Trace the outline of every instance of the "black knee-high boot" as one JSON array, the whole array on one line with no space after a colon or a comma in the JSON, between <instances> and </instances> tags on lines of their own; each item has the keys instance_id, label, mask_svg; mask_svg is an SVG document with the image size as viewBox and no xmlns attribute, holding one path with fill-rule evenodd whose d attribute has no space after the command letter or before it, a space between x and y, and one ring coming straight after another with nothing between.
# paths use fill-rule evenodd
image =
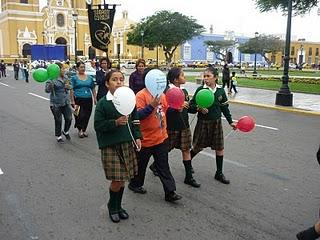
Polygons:
<instances>
[{"instance_id":1,"label":"black knee-high boot","mask_svg":"<svg viewBox=\"0 0 320 240\"><path fill-rule=\"evenodd\" d=\"M186 174L185 177L184 183L189 185L193 187L199 188L201 186L198 182L197 184L196 180L193 178L191 168L192 168L191 164L191 160L186 160L188 161L183 161L183 162L185 169Z\"/></svg>"},{"instance_id":2,"label":"black knee-high boot","mask_svg":"<svg viewBox=\"0 0 320 240\"><path fill-rule=\"evenodd\" d=\"M118 223L120 221L119 214L118 196L119 192L113 192L110 188L109 190L110 198L108 204L107 204L109 212L109 216L110 218L113 222Z\"/></svg>"},{"instance_id":3,"label":"black knee-high boot","mask_svg":"<svg viewBox=\"0 0 320 240\"><path fill-rule=\"evenodd\" d=\"M119 215L120 219L128 219L129 217L129 216L125 209L122 208L122 200L124 189L124 187L121 187L120 191L118 193L118 201L119 211Z\"/></svg>"},{"instance_id":4,"label":"black knee-high boot","mask_svg":"<svg viewBox=\"0 0 320 240\"><path fill-rule=\"evenodd\" d=\"M217 169L216 171L215 178L216 180L221 182L222 183L226 184L230 184L230 181L226 179L223 173L222 174L223 162L223 156L220 156L216 155L216 165Z\"/></svg>"},{"instance_id":5,"label":"black knee-high boot","mask_svg":"<svg viewBox=\"0 0 320 240\"><path fill-rule=\"evenodd\" d=\"M319 235L315 230L314 226L306 230L299 232L296 236L298 240L314 240L320 237L320 233Z\"/></svg>"}]
</instances>

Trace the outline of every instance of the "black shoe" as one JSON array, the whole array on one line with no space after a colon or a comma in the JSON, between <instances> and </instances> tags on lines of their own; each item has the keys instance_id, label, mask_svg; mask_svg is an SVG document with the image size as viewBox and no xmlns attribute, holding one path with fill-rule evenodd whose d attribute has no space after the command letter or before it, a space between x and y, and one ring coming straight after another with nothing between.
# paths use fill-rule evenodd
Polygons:
<instances>
[{"instance_id":1,"label":"black shoe","mask_svg":"<svg viewBox=\"0 0 320 240\"><path fill-rule=\"evenodd\" d=\"M71 139L70 134L69 133L65 133L63 130L62 133L69 142Z\"/></svg>"},{"instance_id":2,"label":"black shoe","mask_svg":"<svg viewBox=\"0 0 320 240\"><path fill-rule=\"evenodd\" d=\"M159 172L158 174L156 167L155 169L154 163L150 165L149 169L153 172L154 176L159 176Z\"/></svg>"},{"instance_id":3,"label":"black shoe","mask_svg":"<svg viewBox=\"0 0 320 240\"><path fill-rule=\"evenodd\" d=\"M117 212L112 212L111 213L110 208L108 203L109 215L109 216L112 222L116 223L120 222L120 220L119 213Z\"/></svg>"},{"instance_id":4,"label":"black shoe","mask_svg":"<svg viewBox=\"0 0 320 240\"><path fill-rule=\"evenodd\" d=\"M171 192L165 195L165 201L172 202L174 202L181 199L183 197L177 194L173 191L174 192Z\"/></svg>"},{"instance_id":5,"label":"black shoe","mask_svg":"<svg viewBox=\"0 0 320 240\"><path fill-rule=\"evenodd\" d=\"M197 183L195 179L193 178L189 179L185 179L184 182L184 183L193 187L198 188L202 185L198 183Z\"/></svg>"},{"instance_id":6,"label":"black shoe","mask_svg":"<svg viewBox=\"0 0 320 240\"><path fill-rule=\"evenodd\" d=\"M136 193L143 194L147 193L147 192L142 186L140 187L133 187L133 186L129 184L128 187L130 190Z\"/></svg>"},{"instance_id":7,"label":"black shoe","mask_svg":"<svg viewBox=\"0 0 320 240\"><path fill-rule=\"evenodd\" d=\"M124 210L122 207L119 211L119 215L120 219L124 219L124 220L129 218L129 214L125 211L127 210Z\"/></svg>"},{"instance_id":8,"label":"black shoe","mask_svg":"<svg viewBox=\"0 0 320 240\"><path fill-rule=\"evenodd\" d=\"M224 184L230 184L230 181L225 178L224 174L220 173L216 173L214 178L216 178L214 179Z\"/></svg>"},{"instance_id":9,"label":"black shoe","mask_svg":"<svg viewBox=\"0 0 320 240\"><path fill-rule=\"evenodd\" d=\"M320 235L316 232L314 226L310 228L303 231L299 232L296 236L298 240L313 240L317 239Z\"/></svg>"}]
</instances>

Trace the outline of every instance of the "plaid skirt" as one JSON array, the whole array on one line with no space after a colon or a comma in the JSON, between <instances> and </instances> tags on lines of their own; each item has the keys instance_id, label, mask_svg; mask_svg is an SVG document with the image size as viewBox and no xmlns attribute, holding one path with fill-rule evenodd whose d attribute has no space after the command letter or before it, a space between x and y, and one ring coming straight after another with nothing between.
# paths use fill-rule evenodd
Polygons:
<instances>
[{"instance_id":1,"label":"plaid skirt","mask_svg":"<svg viewBox=\"0 0 320 240\"><path fill-rule=\"evenodd\" d=\"M110 180L119 181L129 181L137 174L138 170L138 165L137 160L136 153L132 144L132 142L123 143L116 145L107 147L101 150L101 158L106 178L106 179Z\"/></svg>"},{"instance_id":2,"label":"plaid skirt","mask_svg":"<svg viewBox=\"0 0 320 240\"><path fill-rule=\"evenodd\" d=\"M191 133L190 128L189 128L178 131L172 130L167 130L168 134L169 147L169 151L170 151L175 148L182 150L190 150L191 148Z\"/></svg>"},{"instance_id":3,"label":"plaid skirt","mask_svg":"<svg viewBox=\"0 0 320 240\"><path fill-rule=\"evenodd\" d=\"M216 150L223 150L224 148L224 143L223 130L222 126L221 119L215 120L204 120L198 119L194 132L193 139L193 149L202 149L207 147L211 147L211 149Z\"/></svg>"}]
</instances>

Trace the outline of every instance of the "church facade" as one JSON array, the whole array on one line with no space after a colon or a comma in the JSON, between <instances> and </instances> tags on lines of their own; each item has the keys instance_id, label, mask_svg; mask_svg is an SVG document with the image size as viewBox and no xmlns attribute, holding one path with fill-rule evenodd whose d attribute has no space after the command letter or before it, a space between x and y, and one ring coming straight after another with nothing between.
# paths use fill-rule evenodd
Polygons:
<instances>
[{"instance_id":1,"label":"church facade","mask_svg":"<svg viewBox=\"0 0 320 240\"><path fill-rule=\"evenodd\" d=\"M86 5L86 1L68 0L48 0L46 6L40 9L39 0L1 0L0 27L0 58L7 59L8 64L15 58L28 58L31 54L31 45L36 44L61 44L66 45L66 56L70 59L74 60L77 47L77 56L84 59L104 56L107 54L91 46L88 19ZM136 59L142 56L143 51L145 59L154 60L158 58L162 62L165 58L162 49L150 49L144 48L144 50L139 46L127 45L127 34L136 22L129 19L127 11L122 11L122 18L114 21L111 40L108 51L108 56L112 59L118 58L118 52L121 59ZM97 0L92 2L96 4L101 2ZM179 49L176 54L179 55Z\"/></svg>"}]
</instances>

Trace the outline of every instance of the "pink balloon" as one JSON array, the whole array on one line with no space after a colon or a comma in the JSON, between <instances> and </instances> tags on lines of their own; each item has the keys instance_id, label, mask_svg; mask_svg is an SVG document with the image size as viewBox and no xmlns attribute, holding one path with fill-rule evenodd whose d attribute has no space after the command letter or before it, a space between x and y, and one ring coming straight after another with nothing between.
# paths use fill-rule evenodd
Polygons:
<instances>
[{"instance_id":1,"label":"pink balloon","mask_svg":"<svg viewBox=\"0 0 320 240\"><path fill-rule=\"evenodd\" d=\"M185 98L184 92L179 88L177 87L171 87L166 93L166 97L169 107L173 108L174 109L181 109L182 106L184 102Z\"/></svg>"},{"instance_id":2,"label":"pink balloon","mask_svg":"<svg viewBox=\"0 0 320 240\"><path fill-rule=\"evenodd\" d=\"M243 132L249 132L253 130L255 126L255 119L250 116L245 116L241 117L238 121L236 125L237 129L238 129Z\"/></svg>"}]
</instances>

